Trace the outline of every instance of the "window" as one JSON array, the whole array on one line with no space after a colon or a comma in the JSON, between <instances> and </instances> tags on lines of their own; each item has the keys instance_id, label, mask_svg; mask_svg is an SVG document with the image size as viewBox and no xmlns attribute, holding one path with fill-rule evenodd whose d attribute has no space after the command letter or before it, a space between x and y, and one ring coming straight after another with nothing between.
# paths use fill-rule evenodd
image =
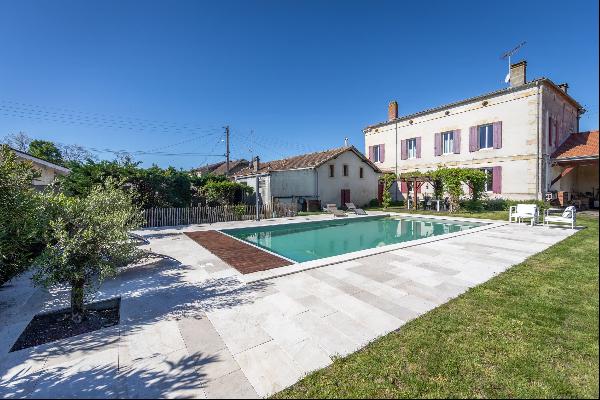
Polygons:
<instances>
[{"instance_id":1,"label":"window","mask_svg":"<svg viewBox=\"0 0 600 400\"><path fill-rule=\"evenodd\" d=\"M408 158L409 159L416 158L417 151L416 138L412 138L407 140Z\"/></svg>"},{"instance_id":2,"label":"window","mask_svg":"<svg viewBox=\"0 0 600 400\"><path fill-rule=\"evenodd\" d=\"M335 170L334 169L334 165L329 165L329 177L334 177Z\"/></svg>"},{"instance_id":3,"label":"window","mask_svg":"<svg viewBox=\"0 0 600 400\"><path fill-rule=\"evenodd\" d=\"M454 151L454 132L452 131L448 131L450 132L446 132L442 133L443 154L452 154Z\"/></svg>"},{"instance_id":4,"label":"window","mask_svg":"<svg viewBox=\"0 0 600 400\"><path fill-rule=\"evenodd\" d=\"M485 173L487 178L485 182L484 191L488 192L492 192L493 190L493 169L491 168L482 168L481 171Z\"/></svg>"},{"instance_id":5,"label":"window","mask_svg":"<svg viewBox=\"0 0 600 400\"><path fill-rule=\"evenodd\" d=\"M348 165L343 165L343 176L348 176Z\"/></svg>"},{"instance_id":6,"label":"window","mask_svg":"<svg viewBox=\"0 0 600 400\"><path fill-rule=\"evenodd\" d=\"M482 125L478 127L479 137L479 149L488 148L493 148L493 124L485 124L487 125Z\"/></svg>"},{"instance_id":7,"label":"window","mask_svg":"<svg viewBox=\"0 0 600 400\"><path fill-rule=\"evenodd\" d=\"M364 178L364 172L363 167L360 167L359 170L359 176L360 178Z\"/></svg>"},{"instance_id":8,"label":"window","mask_svg":"<svg viewBox=\"0 0 600 400\"><path fill-rule=\"evenodd\" d=\"M374 145L373 148L373 162L381 162L380 151L380 145Z\"/></svg>"}]
</instances>

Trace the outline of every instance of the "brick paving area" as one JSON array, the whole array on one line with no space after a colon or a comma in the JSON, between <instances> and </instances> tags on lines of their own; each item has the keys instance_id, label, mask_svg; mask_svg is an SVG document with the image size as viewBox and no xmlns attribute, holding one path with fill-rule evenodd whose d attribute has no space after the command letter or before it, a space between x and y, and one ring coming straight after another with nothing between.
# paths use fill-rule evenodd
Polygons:
<instances>
[{"instance_id":1,"label":"brick paving area","mask_svg":"<svg viewBox=\"0 0 600 400\"><path fill-rule=\"evenodd\" d=\"M247 274L285 266L293 264L289 261L266 252L232 238L217 231L199 231L195 232L185 232L186 235L231 266L243 274Z\"/></svg>"}]
</instances>

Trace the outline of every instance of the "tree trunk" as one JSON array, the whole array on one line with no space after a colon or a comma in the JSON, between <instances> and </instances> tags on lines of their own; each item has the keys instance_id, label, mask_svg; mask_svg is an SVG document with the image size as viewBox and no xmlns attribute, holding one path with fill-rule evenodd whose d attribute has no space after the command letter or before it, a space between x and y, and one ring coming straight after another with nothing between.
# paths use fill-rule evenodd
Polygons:
<instances>
[{"instance_id":1,"label":"tree trunk","mask_svg":"<svg viewBox=\"0 0 600 400\"><path fill-rule=\"evenodd\" d=\"M82 321L85 310L84 307L84 293L85 279L77 279L72 282L71 295L71 318L73 322L78 323Z\"/></svg>"}]
</instances>

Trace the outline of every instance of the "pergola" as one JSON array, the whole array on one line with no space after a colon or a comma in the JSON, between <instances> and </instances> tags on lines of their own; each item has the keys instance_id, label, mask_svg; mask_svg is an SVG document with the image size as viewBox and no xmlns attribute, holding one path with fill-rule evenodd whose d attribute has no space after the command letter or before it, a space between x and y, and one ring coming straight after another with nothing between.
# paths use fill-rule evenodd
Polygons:
<instances>
[{"instance_id":1,"label":"pergola","mask_svg":"<svg viewBox=\"0 0 600 400\"><path fill-rule=\"evenodd\" d=\"M413 209L418 209L417 193L423 185L423 184L428 183L435 185L433 178L429 175L424 174L418 171L414 172L403 173L399 175L398 182L412 183L413 198L414 200L413 204ZM406 198L407 196L407 209L410 209L410 204L408 200L410 190L407 183ZM402 190L399 191L402 193Z\"/></svg>"}]
</instances>

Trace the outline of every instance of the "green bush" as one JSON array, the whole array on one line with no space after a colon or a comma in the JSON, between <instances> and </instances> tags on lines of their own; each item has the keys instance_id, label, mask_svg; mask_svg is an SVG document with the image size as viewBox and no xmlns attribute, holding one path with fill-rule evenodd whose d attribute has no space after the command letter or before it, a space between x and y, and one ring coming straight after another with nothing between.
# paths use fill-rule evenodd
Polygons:
<instances>
[{"instance_id":1,"label":"green bush","mask_svg":"<svg viewBox=\"0 0 600 400\"><path fill-rule=\"evenodd\" d=\"M378 207L379 205L379 200L377 199L371 199L369 203L368 204L369 207Z\"/></svg>"},{"instance_id":2,"label":"green bush","mask_svg":"<svg viewBox=\"0 0 600 400\"><path fill-rule=\"evenodd\" d=\"M485 199L476 201L468 200L461 200L460 207L470 212L495 211L508 211L510 207L519 204L537 204L541 211L542 211L550 207L549 203L538 200L512 200L500 198L495 198L493 199Z\"/></svg>"}]
</instances>

